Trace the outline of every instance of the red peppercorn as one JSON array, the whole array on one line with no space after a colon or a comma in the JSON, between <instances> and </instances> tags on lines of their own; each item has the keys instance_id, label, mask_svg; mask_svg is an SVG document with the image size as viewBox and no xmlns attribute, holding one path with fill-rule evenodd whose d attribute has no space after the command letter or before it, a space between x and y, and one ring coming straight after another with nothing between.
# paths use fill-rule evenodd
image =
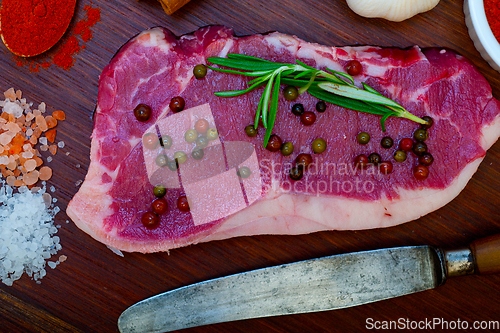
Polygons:
<instances>
[{"instance_id":1,"label":"red peppercorn","mask_svg":"<svg viewBox=\"0 0 500 333\"><path fill-rule=\"evenodd\" d=\"M352 76L358 75L360 74L362 70L362 66L360 62L356 60L352 60L347 63L345 68L348 74Z\"/></svg>"},{"instance_id":2,"label":"red peppercorn","mask_svg":"<svg viewBox=\"0 0 500 333\"><path fill-rule=\"evenodd\" d=\"M297 165L302 166L303 169L306 169L309 165L313 163L313 159L311 155L310 154L302 153L296 157L295 162Z\"/></svg>"},{"instance_id":3,"label":"red peppercorn","mask_svg":"<svg viewBox=\"0 0 500 333\"><path fill-rule=\"evenodd\" d=\"M152 209L154 213L159 214L157 215L163 214L167 211L168 207L167 201L166 200L162 198L157 198L159 199L154 200L152 204Z\"/></svg>"},{"instance_id":4,"label":"red peppercorn","mask_svg":"<svg viewBox=\"0 0 500 333\"><path fill-rule=\"evenodd\" d=\"M190 208L189 203L186 196L180 196L177 201L177 206L180 211L186 212L190 211Z\"/></svg>"},{"instance_id":5,"label":"red peppercorn","mask_svg":"<svg viewBox=\"0 0 500 333\"><path fill-rule=\"evenodd\" d=\"M195 124L194 130L195 129L198 133L203 134L205 134L207 131L209 127L209 124L207 120L205 119L198 119Z\"/></svg>"},{"instance_id":6,"label":"red peppercorn","mask_svg":"<svg viewBox=\"0 0 500 333\"><path fill-rule=\"evenodd\" d=\"M151 108L148 105L144 104L140 104L135 107L134 112L136 119L142 122L148 121L151 116L152 112Z\"/></svg>"},{"instance_id":7,"label":"red peppercorn","mask_svg":"<svg viewBox=\"0 0 500 333\"><path fill-rule=\"evenodd\" d=\"M412 149L413 145L413 140L410 138L405 138L401 140L399 146L401 150L406 151L410 151Z\"/></svg>"},{"instance_id":8,"label":"red peppercorn","mask_svg":"<svg viewBox=\"0 0 500 333\"><path fill-rule=\"evenodd\" d=\"M182 97L178 96L173 98L172 97L171 103L170 101L169 107L172 111L176 113L181 111L184 109L185 105L185 101Z\"/></svg>"},{"instance_id":9,"label":"red peppercorn","mask_svg":"<svg viewBox=\"0 0 500 333\"><path fill-rule=\"evenodd\" d=\"M363 169L367 167L369 163L369 159L365 154L361 154L357 156L356 156L354 160L355 167L361 169Z\"/></svg>"},{"instance_id":10,"label":"red peppercorn","mask_svg":"<svg viewBox=\"0 0 500 333\"><path fill-rule=\"evenodd\" d=\"M280 137L276 135L271 135L269 139L267 146L266 144L266 149L272 152L276 152L281 149L282 143L282 141Z\"/></svg>"},{"instance_id":11,"label":"red peppercorn","mask_svg":"<svg viewBox=\"0 0 500 333\"><path fill-rule=\"evenodd\" d=\"M302 124L309 126L313 124L316 120L316 116L313 112L309 111L305 111L300 117Z\"/></svg>"},{"instance_id":12,"label":"red peppercorn","mask_svg":"<svg viewBox=\"0 0 500 333\"><path fill-rule=\"evenodd\" d=\"M424 180L428 177L429 173L429 170L427 166L422 165L418 165L414 168L413 172L414 176L417 180Z\"/></svg>"},{"instance_id":13,"label":"red peppercorn","mask_svg":"<svg viewBox=\"0 0 500 333\"><path fill-rule=\"evenodd\" d=\"M419 163L425 166L430 166L433 162L433 157L431 154L426 152L427 153L423 153L420 157L419 155Z\"/></svg>"},{"instance_id":14,"label":"red peppercorn","mask_svg":"<svg viewBox=\"0 0 500 333\"><path fill-rule=\"evenodd\" d=\"M153 229L157 227L158 225L159 220L158 215L153 212L145 212L141 218L141 221L144 226L149 229Z\"/></svg>"},{"instance_id":15,"label":"red peppercorn","mask_svg":"<svg viewBox=\"0 0 500 333\"><path fill-rule=\"evenodd\" d=\"M388 174L392 173L393 169L393 165L392 162L388 161L385 161L380 163L379 168L380 172L384 174Z\"/></svg>"}]
</instances>

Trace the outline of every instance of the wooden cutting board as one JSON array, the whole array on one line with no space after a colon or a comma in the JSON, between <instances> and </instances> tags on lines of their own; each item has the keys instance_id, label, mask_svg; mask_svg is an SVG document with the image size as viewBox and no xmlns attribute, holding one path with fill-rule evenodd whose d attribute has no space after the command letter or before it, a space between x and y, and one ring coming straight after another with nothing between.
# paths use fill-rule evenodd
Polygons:
<instances>
[{"instance_id":1,"label":"wooden cutting board","mask_svg":"<svg viewBox=\"0 0 500 333\"><path fill-rule=\"evenodd\" d=\"M500 232L500 141L488 151L478 171L461 194L447 206L417 220L395 227L380 230L323 232L300 236L269 236L245 237L208 243L156 254L126 254L122 259L82 232L61 211L56 219L63 248L58 254L64 254L69 258L54 270L48 268L47 276L38 285L25 275L10 288L0 283L0 332L117 332L116 322L121 312L134 303L155 294L200 281L258 268L339 253L397 246L431 244L453 247L463 246L478 238ZM76 62L69 71L53 66L33 73L28 66L20 67L4 46L0 44L0 90L4 91L11 86L24 91L24 96L36 103L45 101L51 110L61 109L66 111L68 119L60 124L58 138L67 144L51 163L55 173L49 184L55 186L59 207L64 211L68 202L78 189L77 182L84 179L89 162L90 136L92 129L92 114L96 103L99 73L123 43L144 29L155 26L165 26L178 35L188 33L208 24L222 24L233 28L236 34L243 35L275 30L297 36L307 41L335 46L368 44L386 46L409 47L415 44L425 47L438 46L452 48L470 59L491 83L495 97L500 99L500 76L480 56L469 37L464 23L463 2L459 0L443 1L433 10L401 23L362 18L350 11L344 0L302 1L280 0L193 0L172 16L167 16L157 1L113 0L79 0L75 20L84 17L84 6L91 5L101 10L101 21L93 27L93 39L86 43L83 51L75 56ZM415 325L435 320L447 321L449 326L466 321L471 328L474 321L500 321L500 276L472 276L449 280L445 285L434 290L348 309L317 313L248 320L190 329L184 332L354 332L366 329L369 323L392 321Z\"/></svg>"}]
</instances>

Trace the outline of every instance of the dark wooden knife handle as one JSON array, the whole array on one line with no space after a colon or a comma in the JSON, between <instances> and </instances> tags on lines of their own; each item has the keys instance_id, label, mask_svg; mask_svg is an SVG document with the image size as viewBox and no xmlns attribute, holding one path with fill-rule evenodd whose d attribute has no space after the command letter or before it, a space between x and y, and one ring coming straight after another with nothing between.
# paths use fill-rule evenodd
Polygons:
<instances>
[{"instance_id":1,"label":"dark wooden knife handle","mask_svg":"<svg viewBox=\"0 0 500 333\"><path fill-rule=\"evenodd\" d=\"M470 244L470 248L473 254L474 258L475 269L476 273L483 274L489 274L500 273L500 234L499 234L477 240Z\"/></svg>"}]
</instances>

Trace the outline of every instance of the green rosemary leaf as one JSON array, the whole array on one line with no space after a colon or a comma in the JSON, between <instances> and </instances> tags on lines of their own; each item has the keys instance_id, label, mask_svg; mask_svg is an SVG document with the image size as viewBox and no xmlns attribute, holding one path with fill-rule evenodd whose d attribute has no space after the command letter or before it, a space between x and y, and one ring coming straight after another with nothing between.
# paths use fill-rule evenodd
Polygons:
<instances>
[{"instance_id":1,"label":"green rosemary leaf","mask_svg":"<svg viewBox=\"0 0 500 333\"><path fill-rule=\"evenodd\" d=\"M247 89L243 89L245 90L229 91L224 91L216 92L213 94L219 97L234 97L242 95L248 92Z\"/></svg>"},{"instance_id":2,"label":"green rosemary leaf","mask_svg":"<svg viewBox=\"0 0 500 333\"><path fill-rule=\"evenodd\" d=\"M272 132L276 118L278 101L279 93L280 89L280 77L278 74L277 76L274 83L273 91L270 103L270 111L268 125L266 129L266 131L263 143L263 144L264 149L267 145L272 134Z\"/></svg>"},{"instance_id":3,"label":"green rosemary leaf","mask_svg":"<svg viewBox=\"0 0 500 333\"><path fill-rule=\"evenodd\" d=\"M220 68L216 68L209 65L206 67L212 70L226 73L237 74L247 76L254 76L259 77L269 72L270 71L248 71L246 72L228 69Z\"/></svg>"},{"instance_id":4,"label":"green rosemary leaf","mask_svg":"<svg viewBox=\"0 0 500 333\"><path fill-rule=\"evenodd\" d=\"M326 71L330 73L340 79L342 79L338 77L340 76L346 78L349 82L350 84L354 85L354 79L350 75L346 73L340 72L327 68L325 68L325 72Z\"/></svg>"},{"instance_id":5,"label":"green rosemary leaf","mask_svg":"<svg viewBox=\"0 0 500 333\"><path fill-rule=\"evenodd\" d=\"M232 91L225 91L217 92L213 93L217 96L222 97L233 97L237 96L242 95L251 91L262 86L263 85L265 81L263 82L257 82L247 88L242 90Z\"/></svg>"},{"instance_id":6,"label":"green rosemary leaf","mask_svg":"<svg viewBox=\"0 0 500 333\"><path fill-rule=\"evenodd\" d=\"M402 108L399 104L383 96L376 94L351 86L340 85L333 83L327 82L318 84L318 87L332 93L344 96L350 98L383 105L398 108Z\"/></svg>"},{"instance_id":7,"label":"green rosemary leaf","mask_svg":"<svg viewBox=\"0 0 500 333\"><path fill-rule=\"evenodd\" d=\"M380 121L381 123L381 127L383 132L385 132L385 122L390 116L394 116L396 114L392 113L388 113L386 114L382 117Z\"/></svg>"},{"instance_id":8,"label":"green rosemary leaf","mask_svg":"<svg viewBox=\"0 0 500 333\"><path fill-rule=\"evenodd\" d=\"M301 94L308 90L310 88L314 81L316 77L316 73L314 73L311 77L308 83L299 89L299 94Z\"/></svg>"},{"instance_id":9,"label":"green rosemary leaf","mask_svg":"<svg viewBox=\"0 0 500 333\"><path fill-rule=\"evenodd\" d=\"M269 63L273 63L274 62L270 61L260 58L248 55L239 54L235 53L228 53L227 56L228 58L233 59L247 59L253 61L257 61Z\"/></svg>"},{"instance_id":10,"label":"green rosemary leaf","mask_svg":"<svg viewBox=\"0 0 500 333\"><path fill-rule=\"evenodd\" d=\"M250 61L243 59L233 59L213 57L210 57L206 59L209 62L217 65L241 70L254 71L264 71L275 70L284 65L282 64L270 63L258 61Z\"/></svg>"},{"instance_id":11,"label":"green rosemary leaf","mask_svg":"<svg viewBox=\"0 0 500 333\"><path fill-rule=\"evenodd\" d=\"M256 83L265 83L272 75L274 71L268 71L267 74L264 75L251 80L252 81L247 82L248 85L252 85Z\"/></svg>"},{"instance_id":12,"label":"green rosemary leaf","mask_svg":"<svg viewBox=\"0 0 500 333\"><path fill-rule=\"evenodd\" d=\"M255 117L254 128L256 129L258 128L261 114L263 102L263 97L262 95L258 105L257 111Z\"/></svg>"},{"instance_id":13,"label":"green rosemary leaf","mask_svg":"<svg viewBox=\"0 0 500 333\"><path fill-rule=\"evenodd\" d=\"M303 67L307 68L314 71L318 71L318 69L308 65L299 60L295 60L297 61L295 62Z\"/></svg>"},{"instance_id":14,"label":"green rosemary leaf","mask_svg":"<svg viewBox=\"0 0 500 333\"><path fill-rule=\"evenodd\" d=\"M353 100L343 96L336 95L330 94L323 90L315 87L311 87L308 91L308 93L317 98L329 103L346 108L357 111L379 115L385 115L390 110L384 107L385 111L380 109L371 104L356 100Z\"/></svg>"},{"instance_id":15,"label":"green rosemary leaf","mask_svg":"<svg viewBox=\"0 0 500 333\"><path fill-rule=\"evenodd\" d=\"M382 94L367 84L366 83L362 83L364 89L368 91L378 95L383 96Z\"/></svg>"},{"instance_id":16,"label":"green rosemary leaf","mask_svg":"<svg viewBox=\"0 0 500 333\"><path fill-rule=\"evenodd\" d=\"M268 126L268 118L269 104L270 98L273 88L273 84L276 76L276 72L273 73L273 74L266 85L262 98L263 98L262 114L262 118L264 126L267 130Z\"/></svg>"}]
</instances>

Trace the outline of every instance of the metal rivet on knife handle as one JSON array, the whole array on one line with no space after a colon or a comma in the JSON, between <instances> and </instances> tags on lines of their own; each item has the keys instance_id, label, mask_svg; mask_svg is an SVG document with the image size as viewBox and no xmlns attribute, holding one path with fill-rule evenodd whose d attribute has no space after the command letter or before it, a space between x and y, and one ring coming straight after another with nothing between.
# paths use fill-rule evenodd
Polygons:
<instances>
[{"instance_id":1,"label":"metal rivet on knife handle","mask_svg":"<svg viewBox=\"0 0 500 333\"><path fill-rule=\"evenodd\" d=\"M444 256L446 264L446 272L447 277L455 277L465 275L474 274L474 263L472 251L468 247L463 249L454 250L448 251L444 251Z\"/></svg>"},{"instance_id":2,"label":"metal rivet on knife handle","mask_svg":"<svg viewBox=\"0 0 500 333\"><path fill-rule=\"evenodd\" d=\"M499 234L482 239L473 242L470 247L472 251L474 257L475 265L475 269L477 273L482 274L493 274L500 273L500 234Z\"/></svg>"}]
</instances>

